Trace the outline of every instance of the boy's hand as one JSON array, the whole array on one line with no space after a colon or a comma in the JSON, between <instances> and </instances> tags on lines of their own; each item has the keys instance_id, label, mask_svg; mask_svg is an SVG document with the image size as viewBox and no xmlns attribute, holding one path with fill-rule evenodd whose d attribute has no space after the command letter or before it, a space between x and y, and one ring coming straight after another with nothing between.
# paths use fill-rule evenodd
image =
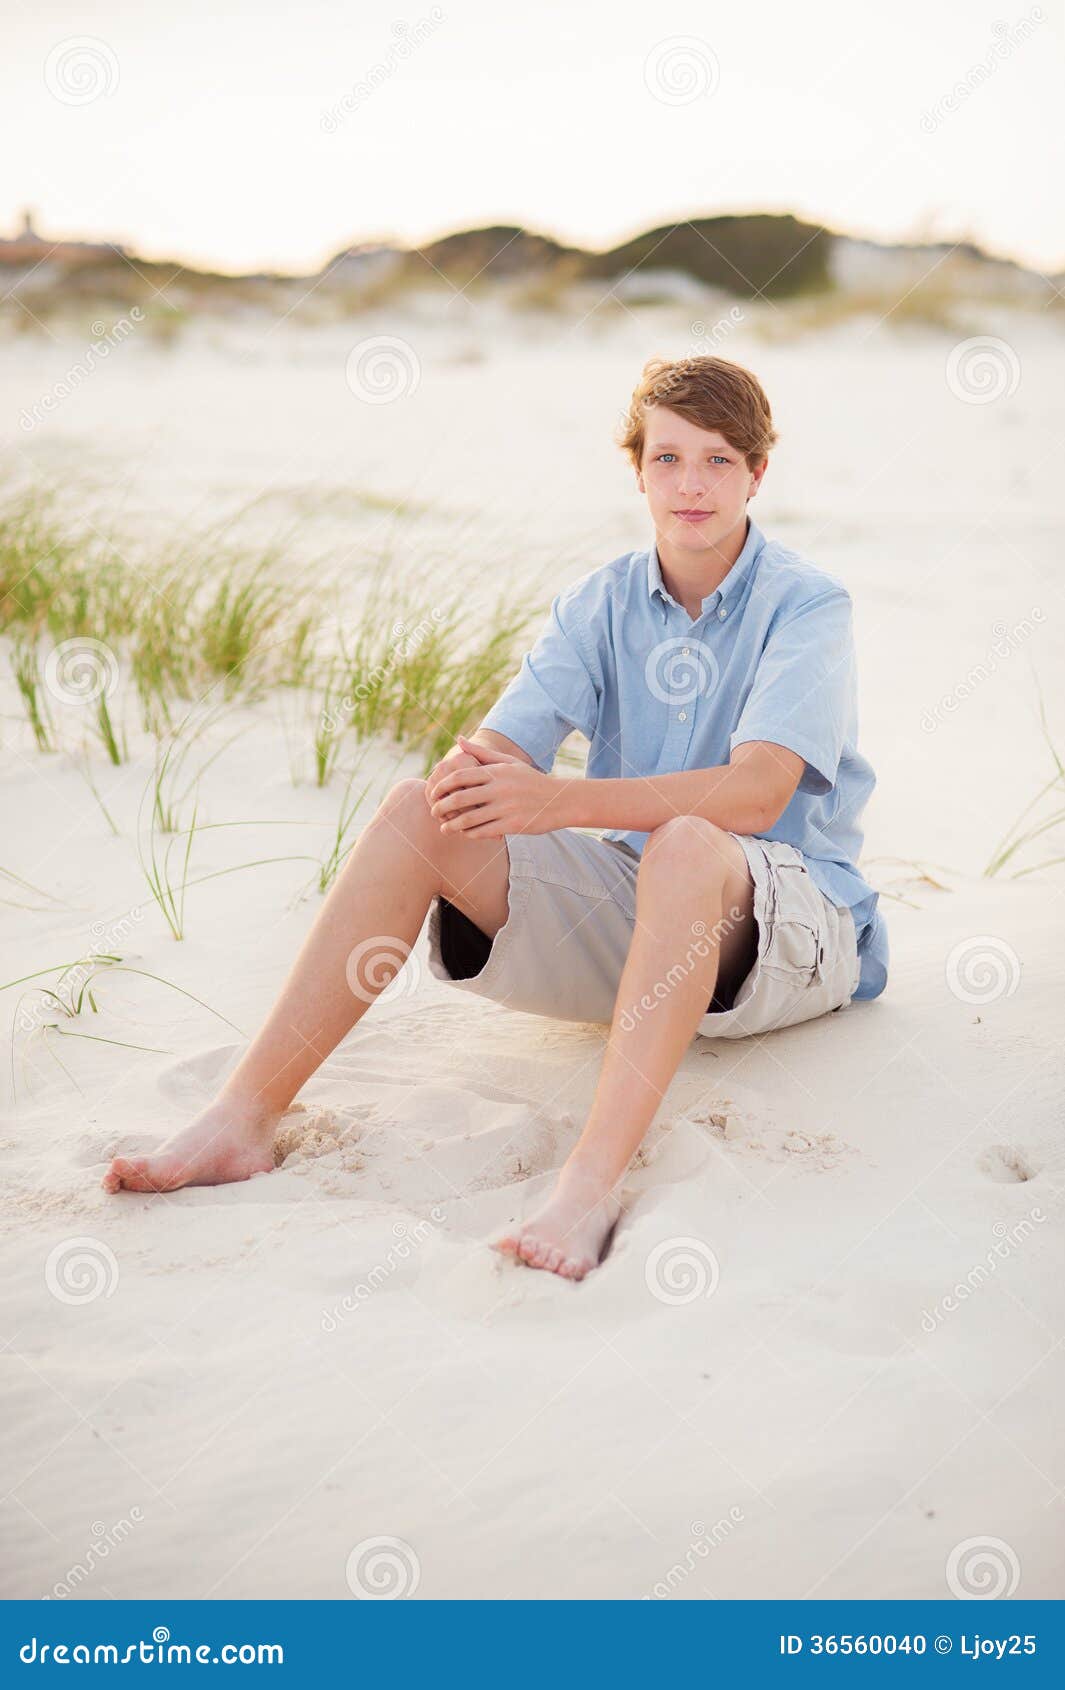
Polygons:
<instances>
[{"instance_id":1,"label":"boy's hand","mask_svg":"<svg viewBox=\"0 0 1065 1690\"><path fill-rule=\"evenodd\" d=\"M426 778L426 799L431 805L437 795L436 788L437 784L443 776L462 766L477 766L477 759L457 745L449 750L434 766Z\"/></svg>"},{"instance_id":2,"label":"boy's hand","mask_svg":"<svg viewBox=\"0 0 1065 1690\"><path fill-rule=\"evenodd\" d=\"M481 766L474 752L483 748L459 734L457 743L437 763L426 778L426 795L430 805L438 795L436 788L439 780L457 768ZM501 752L495 752L494 755L508 761L520 762L523 760Z\"/></svg>"},{"instance_id":3,"label":"boy's hand","mask_svg":"<svg viewBox=\"0 0 1065 1690\"><path fill-rule=\"evenodd\" d=\"M445 832L460 832L471 838L502 838L505 833L545 833L558 827L557 805L561 784L519 758L480 745L459 734L458 739L463 755L453 761L451 752L434 770L427 788L431 811Z\"/></svg>"}]
</instances>

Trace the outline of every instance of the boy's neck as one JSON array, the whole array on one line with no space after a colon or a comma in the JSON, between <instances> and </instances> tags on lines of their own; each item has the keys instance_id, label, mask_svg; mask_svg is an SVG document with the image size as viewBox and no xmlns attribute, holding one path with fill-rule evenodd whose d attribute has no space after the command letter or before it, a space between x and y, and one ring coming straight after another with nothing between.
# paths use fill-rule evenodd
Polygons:
<instances>
[{"instance_id":1,"label":"boy's neck","mask_svg":"<svg viewBox=\"0 0 1065 1690\"><path fill-rule=\"evenodd\" d=\"M749 517L746 510L735 530L726 535L720 544L699 556L676 548L656 534L656 546L663 583L672 597L686 609L694 621L701 613L703 599L715 591L728 574L743 550L749 533Z\"/></svg>"}]
</instances>

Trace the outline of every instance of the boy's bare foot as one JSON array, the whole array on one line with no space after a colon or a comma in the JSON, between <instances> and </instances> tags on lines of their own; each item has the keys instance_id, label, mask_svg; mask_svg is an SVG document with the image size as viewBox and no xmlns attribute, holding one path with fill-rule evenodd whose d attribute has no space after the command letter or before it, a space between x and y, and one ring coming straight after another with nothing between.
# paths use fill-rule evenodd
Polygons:
<instances>
[{"instance_id":1,"label":"boy's bare foot","mask_svg":"<svg viewBox=\"0 0 1065 1690\"><path fill-rule=\"evenodd\" d=\"M558 1273L562 1277L580 1280L600 1263L609 1237L622 1211L621 1201L601 1181L580 1172L568 1171L564 1166L552 1195L525 1222L513 1224L492 1242L494 1248L530 1266Z\"/></svg>"},{"instance_id":2,"label":"boy's bare foot","mask_svg":"<svg viewBox=\"0 0 1065 1690\"><path fill-rule=\"evenodd\" d=\"M190 1184L207 1185L243 1181L258 1173L270 1171L274 1168L273 1141L277 1117L266 1114L258 1105L218 1101L201 1113L190 1125L149 1156L115 1157L101 1183L109 1193L123 1189L147 1192L171 1191Z\"/></svg>"}]
</instances>

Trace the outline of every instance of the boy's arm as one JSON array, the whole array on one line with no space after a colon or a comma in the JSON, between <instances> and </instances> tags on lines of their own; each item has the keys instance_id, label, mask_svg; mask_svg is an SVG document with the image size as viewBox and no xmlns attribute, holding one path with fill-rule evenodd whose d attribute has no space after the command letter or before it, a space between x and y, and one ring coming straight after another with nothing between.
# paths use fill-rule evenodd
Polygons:
<instances>
[{"instance_id":1,"label":"boy's arm","mask_svg":"<svg viewBox=\"0 0 1065 1690\"><path fill-rule=\"evenodd\" d=\"M798 605L770 634L731 740L728 765L633 779L570 782L561 803L568 819L555 824L646 831L677 814L698 815L734 832L765 832L777 822L797 789L825 795L834 784L852 710L854 683L852 607L848 592L836 584Z\"/></svg>"},{"instance_id":2,"label":"boy's arm","mask_svg":"<svg viewBox=\"0 0 1065 1690\"><path fill-rule=\"evenodd\" d=\"M697 816L736 833L761 833L772 827L789 803L806 766L802 758L779 744L752 741L737 746L728 765L654 776L560 780L555 827L583 827L648 832L677 815Z\"/></svg>"},{"instance_id":3,"label":"boy's arm","mask_svg":"<svg viewBox=\"0 0 1065 1690\"><path fill-rule=\"evenodd\" d=\"M459 814L463 802L447 804L452 826L488 838L502 832L543 832L571 826L647 832L678 815L700 816L734 832L765 833L777 822L797 789L824 795L832 789L854 709L854 677L850 598L838 585L800 604L779 624L765 645L751 688L731 737L728 765L638 777L552 780L542 771L551 759L535 759L533 769L518 768L513 759L468 773L461 767L445 781L437 802L460 787L478 787L477 799L491 819ZM535 713L527 733L524 720L519 730L528 743L535 738ZM545 749L553 754L554 734Z\"/></svg>"},{"instance_id":4,"label":"boy's arm","mask_svg":"<svg viewBox=\"0 0 1065 1690\"><path fill-rule=\"evenodd\" d=\"M476 759L456 743L437 763L430 772L426 780L426 798L430 806L435 801L440 781L457 766L476 764ZM533 760L522 748L502 734L493 730L479 727L465 738L535 768Z\"/></svg>"},{"instance_id":5,"label":"boy's arm","mask_svg":"<svg viewBox=\"0 0 1065 1690\"><path fill-rule=\"evenodd\" d=\"M595 652L589 642L581 606L582 595L588 590L587 578L556 594L532 647L523 656L520 667L494 705L487 712L476 737L485 736L481 742L515 756L544 773L550 773L560 744L576 729L591 741L597 725L602 681Z\"/></svg>"},{"instance_id":6,"label":"boy's arm","mask_svg":"<svg viewBox=\"0 0 1065 1690\"><path fill-rule=\"evenodd\" d=\"M479 727L466 737L489 748L517 758L530 766L535 766L534 761L520 746L498 731Z\"/></svg>"}]
</instances>

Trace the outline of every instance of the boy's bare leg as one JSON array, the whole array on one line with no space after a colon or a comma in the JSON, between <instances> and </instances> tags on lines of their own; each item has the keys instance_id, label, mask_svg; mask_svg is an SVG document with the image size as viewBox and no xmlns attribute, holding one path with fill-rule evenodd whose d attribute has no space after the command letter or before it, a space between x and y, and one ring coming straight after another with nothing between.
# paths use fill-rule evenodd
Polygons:
<instances>
[{"instance_id":1,"label":"boy's bare leg","mask_svg":"<svg viewBox=\"0 0 1065 1690\"><path fill-rule=\"evenodd\" d=\"M755 961L756 927L753 912L753 885L743 849L730 834L701 818L677 817L653 831L642 854L637 883L636 925L617 994L608 1045L591 1109L580 1139L562 1169L550 1198L528 1221L508 1229L495 1241L496 1247L534 1266L579 1279L598 1263L621 1206L614 1190L651 1124L659 1104L717 988L732 995ZM640 1008L646 994L654 1008Z\"/></svg>"},{"instance_id":2,"label":"boy's bare leg","mask_svg":"<svg viewBox=\"0 0 1065 1690\"><path fill-rule=\"evenodd\" d=\"M395 976L421 931L432 897L441 892L491 938L508 918L509 857L503 840L469 840L461 832L443 833L429 809L424 780L410 779L398 782L367 825L327 897L268 1018L217 1097L197 1119L153 1155L115 1158L102 1182L107 1190L163 1191L189 1184L213 1184L242 1180L272 1168L275 1126L302 1086Z\"/></svg>"}]
</instances>

